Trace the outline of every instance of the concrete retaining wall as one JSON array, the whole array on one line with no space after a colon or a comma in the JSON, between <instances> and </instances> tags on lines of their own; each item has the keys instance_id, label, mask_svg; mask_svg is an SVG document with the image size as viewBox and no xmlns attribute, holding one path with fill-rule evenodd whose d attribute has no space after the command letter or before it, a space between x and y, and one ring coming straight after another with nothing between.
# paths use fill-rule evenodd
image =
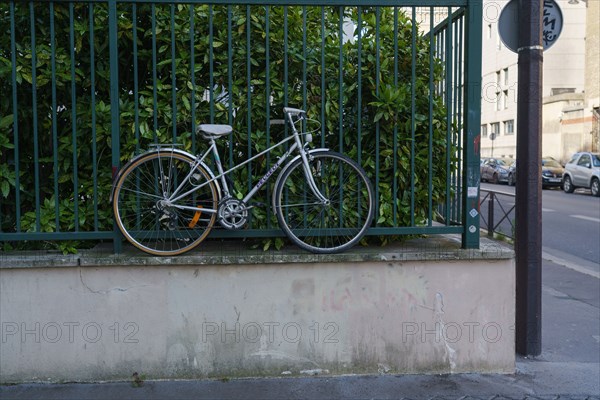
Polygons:
<instances>
[{"instance_id":1,"label":"concrete retaining wall","mask_svg":"<svg viewBox=\"0 0 600 400\"><path fill-rule=\"evenodd\" d=\"M184 378L294 375L298 374L393 373L514 372L514 262L512 250L489 242L484 243L481 251L460 250L455 240L429 239L398 248L360 250L347 255L312 258L293 254L225 251L219 246L198 255L170 260L91 253L70 257L41 255L1 257L0 282L0 317L2 326L0 350L1 383L32 381L88 381L129 379L134 372L150 378Z\"/></svg>"}]
</instances>

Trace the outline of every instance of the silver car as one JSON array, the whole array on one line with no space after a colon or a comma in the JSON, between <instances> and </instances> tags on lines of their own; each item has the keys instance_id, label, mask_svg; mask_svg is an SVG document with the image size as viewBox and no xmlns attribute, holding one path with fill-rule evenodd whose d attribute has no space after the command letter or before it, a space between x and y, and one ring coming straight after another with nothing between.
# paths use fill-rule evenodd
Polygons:
<instances>
[{"instance_id":1,"label":"silver car","mask_svg":"<svg viewBox=\"0 0 600 400\"><path fill-rule=\"evenodd\" d=\"M593 196L600 197L600 153L580 152L573 155L570 161L566 164L563 179L563 188L566 193L571 193L577 188L586 188L590 189Z\"/></svg>"}]
</instances>

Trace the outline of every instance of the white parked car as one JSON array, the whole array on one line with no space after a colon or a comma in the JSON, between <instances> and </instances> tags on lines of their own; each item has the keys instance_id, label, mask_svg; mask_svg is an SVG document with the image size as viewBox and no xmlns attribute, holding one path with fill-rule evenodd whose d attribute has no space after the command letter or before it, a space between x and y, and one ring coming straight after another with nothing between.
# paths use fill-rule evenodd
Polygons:
<instances>
[{"instance_id":1,"label":"white parked car","mask_svg":"<svg viewBox=\"0 0 600 400\"><path fill-rule=\"evenodd\" d=\"M587 188L591 190L593 196L600 197L600 153L581 152L574 154L570 161L566 164L563 179L563 188L566 193L571 193L577 188Z\"/></svg>"}]
</instances>

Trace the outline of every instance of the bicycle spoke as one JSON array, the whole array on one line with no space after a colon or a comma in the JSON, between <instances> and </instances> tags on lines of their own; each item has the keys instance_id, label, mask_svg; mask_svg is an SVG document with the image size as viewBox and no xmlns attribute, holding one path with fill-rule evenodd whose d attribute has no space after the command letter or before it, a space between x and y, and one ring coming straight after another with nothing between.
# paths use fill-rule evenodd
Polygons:
<instances>
[{"instance_id":1,"label":"bicycle spoke","mask_svg":"<svg viewBox=\"0 0 600 400\"><path fill-rule=\"evenodd\" d=\"M286 204L281 206L281 208L291 208L303 206L318 205L322 203L320 202L312 202L310 203L306 202L302 202L304 203Z\"/></svg>"}]
</instances>

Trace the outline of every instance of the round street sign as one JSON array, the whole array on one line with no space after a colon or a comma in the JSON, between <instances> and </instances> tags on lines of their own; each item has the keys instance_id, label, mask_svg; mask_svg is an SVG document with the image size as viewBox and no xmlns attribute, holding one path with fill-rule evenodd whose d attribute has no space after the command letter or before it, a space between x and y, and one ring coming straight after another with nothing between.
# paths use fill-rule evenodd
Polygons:
<instances>
[{"instance_id":1,"label":"round street sign","mask_svg":"<svg viewBox=\"0 0 600 400\"><path fill-rule=\"evenodd\" d=\"M513 52L518 52L519 26L519 17L518 6L519 0L510 0L501 12L498 25L499 34L503 43ZM542 32L543 47L544 51L551 47L559 37L562 30L563 22L563 17L560 8L555 0L544 0L544 4L542 26L543 34Z\"/></svg>"}]
</instances>

